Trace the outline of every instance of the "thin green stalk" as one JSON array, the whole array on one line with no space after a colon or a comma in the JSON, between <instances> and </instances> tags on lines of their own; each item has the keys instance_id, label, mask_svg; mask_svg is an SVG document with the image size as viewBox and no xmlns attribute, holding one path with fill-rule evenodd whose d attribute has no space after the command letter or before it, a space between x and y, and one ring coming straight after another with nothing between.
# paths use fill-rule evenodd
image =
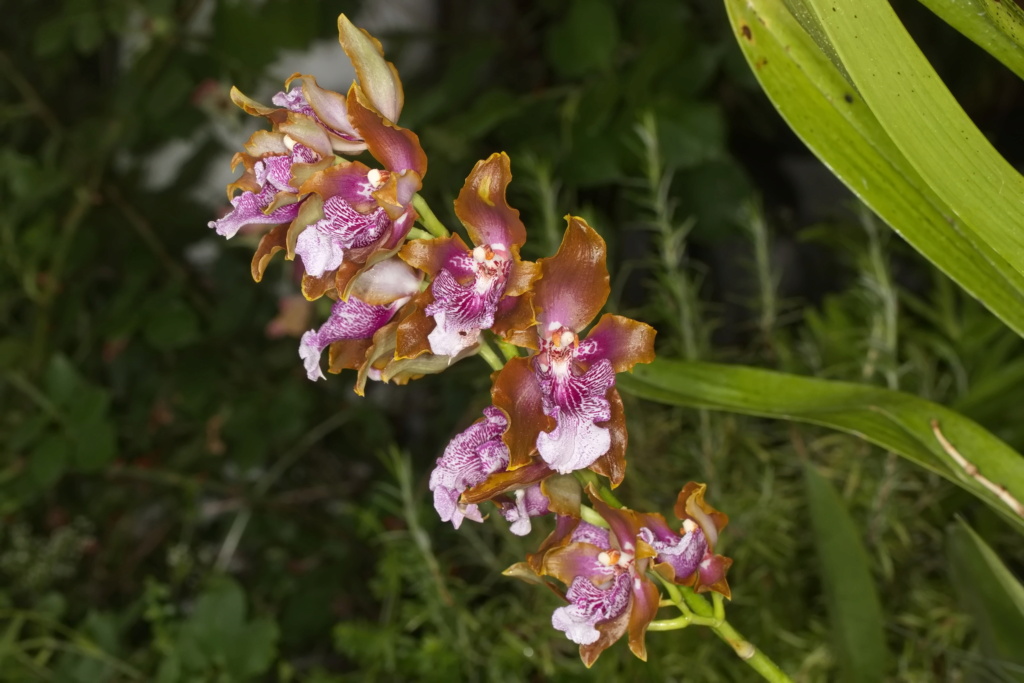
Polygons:
<instances>
[{"instance_id":1,"label":"thin green stalk","mask_svg":"<svg viewBox=\"0 0 1024 683\"><path fill-rule=\"evenodd\" d=\"M480 342L479 347L478 354L482 359L486 361L491 368L496 371L500 371L504 367L505 361L485 342Z\"/></svg>"},{"instance_id":2,"label":"thin green stalk","mask_svg":"<svg viewBox=\"0 0 1024 683\"><path fill-rule=\"evenodd\" d=\"M578 470L573 473L582 486L592 485L602 500L608 504L616 508L622 508L624 506L604 483L596 473L590 470Z\"/></svg>"},{"instance_id":3,"label":"thin green stalk","mask_svg":"<svg viewBox=\"0 0 1024 683\"><path fill-rule=\"evenodd\" d=\"M698 616L711 619L715 624L709 626L715 634L729 645L740 659L760 674L764 679L773 683L792 683L792 679L772 660L744 637L724 618L724 607L717 604L713 606L704 598L688 588L684 588L682 592L686 603ZM723 618L719 619L715 616L716 611L721 611Z\"/></svg>"},{"instance_id":4,"label":"thin green stalk","mask_svg":"<svg viewBox=\"0 0 1024 683\"><path fill-rule=\"evenodd\" d=\"M758 282L760 316L758 325L763 337L769 345L773 345L773 332L778 318L778 303L776 298L777 280L771 269L770 248L768 230L763 208L759 201L753 200L745 208L745 223L752 237L755 260L755 266Z\"/></svg>"},{"instance_id":5,"label":"thin green stalk","mask_svg":"<svg viewBox=\"0 0 1024 683\"><path fill-rule=\"evenodd\" d=\"M585 505L581 505L581 519L585 522L603 528L610 528L607 522L595 510Z\"/></svg>"},{"instance_id":6,"label":"thin green stalk","mask_svg":"<svg viewBox=\"0 0 1024 683\"><path fill-rule=\"evenodd\" d=\"M410 229L409 233L407 234L407 238L411 240L424 239L433 239L436 237L425 230L415 227Z\"/></svg>"},{"instance_id":7,"label":"thin green stalk","mask_svg":"<svg viewBox=\"0 0 1024 683\"><path fill-rule=\"evenodd\" d=\"M421 195L417 194L413 196L412 204L419 216L419 222L429 233L435 237L448 237L450 233L440 220L439 220Z\"/></svg>"},{"instance_id":8,"label":"thin green stalk","mask_svg":"<svg viewBox=\"0 0 1024 683\"><path fill-rule=\"evenodd\" d=\"M502 354L506 358L506 362L514 358L519 357L519 349L514 345L497 337L496 342L498 347Z\"/></svg>"}]
</instances>

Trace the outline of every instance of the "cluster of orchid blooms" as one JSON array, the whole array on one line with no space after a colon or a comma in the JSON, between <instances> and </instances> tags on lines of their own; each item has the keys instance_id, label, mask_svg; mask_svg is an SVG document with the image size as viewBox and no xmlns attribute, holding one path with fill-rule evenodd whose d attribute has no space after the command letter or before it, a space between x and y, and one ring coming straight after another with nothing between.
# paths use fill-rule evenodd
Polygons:
<instances>
[{"instance_id":1,"label":"cluster of orchid blooms","mask_svg":"<svg viewBox=\"0 0 1024 683\"><path fill-rule=\"evenodd\" d=\"M340 43L355 66L357 79L346 95L320 88L313 77L295 73L267 107L232 89L232 100L248 113L269 119L273 129L257 131L232 161L246 172L227 188L233 210L209 225L227 239L249 224L269 226L254 255L251 275L259 282L271 258L279 251L302 265L301 292L311 301L326 295L334 301L328 321L301 337L299 353L310 380L322 379L322 353L328 349L328 371L357 370L356 393L363 394L367 380L405 383L497 345L508 359L493 376L492 401L481 419L450 440L429 481L438 515L458 528L463 520L484 521L481 505L491 502L519 536L530 532L533 516L554 515L554 529L537 551L506 573L539 582L551 576L564 584L566 605L555 610L551 623L577 644L586 665L627 632L631 651L645 659L644 634L658 611L661 594L655 580L730 596L725 574L732 561L713 552L727 517L704 502L704 484L686 484L674 508L682 528L674 528L660 515L623 509L595 474L617 487L625 475L627 435L622 401L615 387L616 374L653 360L654 330L646 324L606 313L582 340L580 336L602 309L609 293L605 242L583 219L571 216L557 254L531 263L519 257L527 236L520 214L505 201L511 175L509 158L502 152L476 164L453 205L472 245L435 224L415 231L417 197L428 163L415 133L396 125L404 101L401 82L377 40L339 16ZM380 167L370 167L352 158L366 151Z\"/></svg>"}]
</instances>

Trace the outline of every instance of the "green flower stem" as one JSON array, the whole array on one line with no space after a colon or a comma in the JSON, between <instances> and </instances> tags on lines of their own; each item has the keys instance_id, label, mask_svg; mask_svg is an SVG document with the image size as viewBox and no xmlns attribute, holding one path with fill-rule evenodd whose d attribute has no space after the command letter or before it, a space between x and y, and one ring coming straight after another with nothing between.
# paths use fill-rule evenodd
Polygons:
<instances>
[{"instance_id":1,"label":"green flower stem","mask_svg":"<svg viewBox=\"0 0 1024 683\"><path fill-rule=\"evenodd\" d=\"M724 617L724 604L721 597L716 598L714 607L704 598L686 586L680 590L687 605L702 621L706 620L708 625L718 637L730 645L739 658L761 675L764 679L773 683L793 683L789 676L766 655L743 637Z\"/></svg>"},{"instance_id":2,"label":"green flower stem","mask_svg":"<svg viewBox=\"0 0 1024 683\"><path fill-rule=\"evenodd\" d=\"M581 505L581 519L586 522L599 527L607 529L610 528L606 520L602 517L593 509L585 505Z\"/></svg>"},{"instance_id":3,"label":"green flower stem","mask_svg":"<svg viewBox=\"0 0 1024 683\"><path fill-rule=\"evenodd\" d=\"M419 222L429 233L435 237L448 237L450 233L435 215L421 195L417 194L413 196L412 204L414 208L419 215Z\"/></svg>"},{"instance_id":4,"label":"green flower stem","mask_svg":"<svg viewBox=\"0 0 1024 683\"><path fill-rule=\"evenodd\" d=\"M617 508L623 508L624 506L604 483L596 473L590 470L578 470L573 473L584 488L589 484L593 486L602 500L611 506Z\"/></svg>"},{"instance_id":5,"label":"green flower stem","mask_svg":"<svg viewBox=\"0 0 1024 683\"><path fill-rule=\"evenodd\" d=\"M505 341L499 337L495 339L499 349L505 357L507 361L517 357L519 357L519 351L517 346Z\"/></svg>"},{"instance_id":6,"label":"green flower stem","mask_svg":"<svg viewBox=\"0 0 1024 683\"><path fill-rule=\"evenodd\" d=\"M480 342L479 347L478 354L484 359L493 370L498 371L504 367L505 361L485 342Z\"/></svg>"},{"instance_id":7,"label":"green flower stem","mask_svg":"<svg viewBox=\"0 0 1024 683\"><path fill-rule=\"evenodd\" d=\"M407 236L408 240L425 239L433 239L436 237L425 230L419 228L411 228Z\"/></svg>"}]
</instances>

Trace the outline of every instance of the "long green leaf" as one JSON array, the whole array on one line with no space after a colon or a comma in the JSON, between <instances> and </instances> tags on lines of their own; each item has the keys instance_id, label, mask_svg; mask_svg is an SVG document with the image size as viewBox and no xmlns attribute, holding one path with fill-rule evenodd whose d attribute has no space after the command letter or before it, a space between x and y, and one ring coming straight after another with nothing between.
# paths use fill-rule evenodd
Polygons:
<instances>
[{"instance_id":1,"label":"long green leaf","mask_svg":"<svg viewBox=\"0 0 1024 683\"><path fill-rule=\"evenodd\" d=\"M833 60L839 61L814 15L797 0L792 1L797 18L778 0L725 0L739 45L772 103L811 150L860 198L909 243L1013 329L1024 337L1024 279L991 247L968 230L962 230L951 208L931 189L895 145Z\"/></svg>"},{"instance_id":2,"label":"long green leaf","mask_svg":"<svg viewBox=\"0 0 1024 683\"><path fill-rule=\"evenodd\" d=\"M947 554L954 584L963 605L973 616L981 638L982 649L988 656L1024 666L1024 588L985 541L964 522L960 519L958 524L950 528L948 535ZM1024 680L1024 668L1018 668L1015 680Z\"/></svg>"},{"instance_id":3,"label":"long green leaf","mask_svg":"<svg viewBox=\"0 0 1024 683\"><path fill-rule=\"evenodd\" d=\"M809 510L833 636L845 680L860 683L875 683L885 679L888 656L884 633L884 621L880 602L870 570L869 559L857 528L844 503L827 479L821 476L813 465L807 464L804 469Z\"/></svg>"},{"instance_id":4,"label":"long green leaf","mask_svg":"<svg viewBox=\"0 0 1024 683\"><path fill-rule=\"evenodd\" d=\"M933 12L1000 61L1020 77L1024 78L1024 17L1024 12L1011 0L1004 2L1000 0L918 0Z\"/></svg>"},{"instance_id":5,"label":"long green leaf","mask_svg":"<svg viewBox=\"0 0 1024 683\"><path fill-rule=\"evenodd\" d=\"M814 11L838 57L858 91L892 141L932 190L946 201L965 227L993 247L1018 273L1024 273L1024 232L1020 226L1024 215L1024 178L996 151L955 100L898 19L887 0L803 0Z\"/></svg>"},{"instance_id":6,"label":"long green leaf","mask_svg":"<svg viewBox=\"0 0 1024 683\"><path fill-rule=\"evenodd\" d=\"M749 367L658 359L649 365L637 366L633 374L621 374L617 380L622 389L640 397L669 404L719 410L812 423L851 433L881 446L947 478L988 504L1024 533L1024 457L976 423L951 410L912 395L866 385L809 378Z\"/></svg>"}]
</instances>

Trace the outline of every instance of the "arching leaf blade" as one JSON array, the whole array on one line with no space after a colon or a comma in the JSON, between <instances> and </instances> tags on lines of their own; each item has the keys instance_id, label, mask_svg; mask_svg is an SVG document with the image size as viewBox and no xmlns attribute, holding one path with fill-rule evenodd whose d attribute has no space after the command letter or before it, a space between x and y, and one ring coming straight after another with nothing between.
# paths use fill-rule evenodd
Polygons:
<instances>
[{"instance_id":1,"label":"arching leaf blade","mask_svg":"<svg viewBox=\"0 0 1024 683\"><path fill-rule=\"evenodd\" d=\"M960 224L954 212L926 183L898 149L836 64L838 56L825 54L832 50L816 18L803 0L790 2L801 15L801 22L778 0L725 0L736 38L762 87L785 120L824 164L903 238L1019 334L1024 335L1024 278L984 241ZM817 41L808 34L802 24L816 32Z\"/></svg>"},{"instance_id":2,"label":"arching leaf blade","mask_svg":"<svg viewBox=\"0 0 1024 683\"><path fill-rule=\"evenodd\" d=\"M895 453L950 480L992 507L1024 534L1024 515L1020 504L1024 499L1024 457L975 422L942 406L908 394L868 385L819 379L742 366L660 359L618 377L619 388L636 396L668 404L725 411L815 424L850 433Z\"/></svg>"}]
</instances>

